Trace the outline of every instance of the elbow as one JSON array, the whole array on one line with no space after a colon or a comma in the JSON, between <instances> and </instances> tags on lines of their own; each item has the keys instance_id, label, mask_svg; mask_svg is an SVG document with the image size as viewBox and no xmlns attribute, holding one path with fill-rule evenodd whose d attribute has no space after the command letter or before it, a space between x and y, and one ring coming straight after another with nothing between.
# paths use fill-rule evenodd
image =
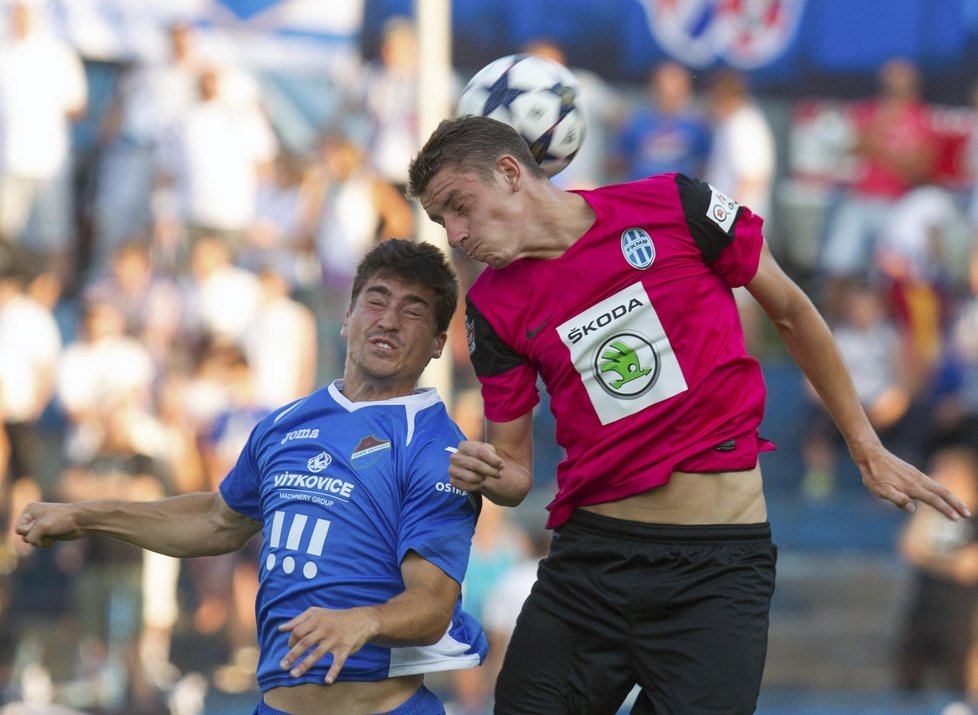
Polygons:
<instances>
[{"instance_id":1,"label":"elbow","mask_svg":"<svg viewBox=\"0 0 978 715\"><path fill-rule=\"evenodd\" d=\"M448 611L440 616L437 620L433 621L428 629L419 636L419 645L424 646L429 646L434 645L443 639L450 629L452 612Z\"/></svg>"}]
</instances>

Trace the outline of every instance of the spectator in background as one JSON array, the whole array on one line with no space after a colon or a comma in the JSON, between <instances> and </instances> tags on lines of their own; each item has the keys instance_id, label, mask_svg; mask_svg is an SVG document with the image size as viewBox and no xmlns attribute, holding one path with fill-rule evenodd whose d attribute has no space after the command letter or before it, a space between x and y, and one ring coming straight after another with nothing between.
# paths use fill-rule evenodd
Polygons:
<instances>
[{"instance_id":1,"label":"spectator in background","mask_svg":"<svg viewBox=\"0 0 978 715\"><path fill-rule=\"evenodd\" d=\"M875 251L875 267L881 291L889 297L894 315L906 335L915 381L922 387L929 383L940 358L945 342L949 303L957 289L963 273L958 266L967 264L968 233L964 217L951 191L932 184L925 184L910 190L894 202L880 229Z\"/></svg>"},{"instance_id":2,"label":"spectator in background","mask_svg":"<svg viewBox=\"0 0 978 715\"><path fill-rule=\"evenodd\" d=\"M9 7L11 36L0 43L0 241L20 242L46 256L63 284L72 280L76 236L74 206L70 125L85 113L87 105L87 84L81 60L75 50L48 31L38 3L15 0Z\"/></svg>"},{"instance_id":3,"label":"spectator in background","mask_svg":"<svg viewBox=\"0 0 978 715\"><path fill-rule=\"evenodd\" d=\"M913 592L900 640L897 672L899 685L906 690L932 689L953 691L965 695L973 706L978 706L978 561L978 533L972 520L950 522L928 506L922 506L909 520L899 537L899 552L913 572ZM946 446L934 454L929 472L932 476L957 494L972 508L978 507L978 451L972 446Z\"/></svg>"},{"instance_id":4,"label":"spectator in background","mask_svg":"<svg viewBox=\"0 0 978 715\"><path fill-rule=\"evenodd\" d=\"M116 248L138 236L148 236L152 226L152 194L159 170L159 152L164 139L197 98L200 63L194 48L192 29L185 24L175 23L167 29L168 54L159 60L135 64L126 70L100 124L98 139L99 149L94 210L95 238L91 269L96 275Z\"/></svg>"},{"instance_id":5,"label":"spectator in background","mask_svg":"<svg viewBox=\"0 0 978 715\"><path fill-rule=\"evenodd\" d=\"M321 301L316 311L324 338L320 355L326 369L340 369L344 347L339 335L339 326L344 318L346 302L358 262L378 241L397 236L413 236L415 232L415 213L400 189L370 166L361 147L355 140L341 133L329 132L322 139L318 164L311 180L314 194L314 239L322 274Z\"/></svg>"},{"instance_id":6,"label":"spectator in background","mask_svg":"<svg viewBox=\"0 0 978 715\"><path fill-rule=\"evenodd\" d=\"M273 267L264 267L258 273L261 290L261 300L252 322L247 328L243 339L244 353L251 368L255 401L259 404L269 406L288 403L311 391L317 380L318 345L315 317L310 309L290 296L289 285L284 276Z\"/></svg>"},{"instance_id":7,"label":"spectator in background","mask_svg":"<svg viewBox=\"0 0 978 715\"><path fill-rule=\"evenodd\" d=\"M0 478L0 553L11 547L13 511L43 492L49 492L51 484L46 484L42 463L44 448L44 436L38 421L54 395L57 369L62 347L61 334L50 309L28 295L28 286L36 271L34 257L19 247L0 244L0 409L8 450L4 473Z\"/></svg>"},{"instance_id":8,"label":"spectator in background","mask_svg":"<svg viewBox=\"0 0 978 715\"><path fill-rule=\"evenodd\" d=\"M126 333L140 341L149 351L158 367L163 368L176 359L181 348L176 340L183 311L182 298L176 282L155 268L148 242L136 240L119 245L109 257L103 274L89 283L85 291L86 296L117 306L123 312Z\"/></svg>"},{"instance_id":9,"label":"spectator in background","mask_svg":"<svg viewBox=\"0 0 978 715\"><path fill-rule=\"evenodd\" d=\"M414 211L398 187L369 167L360 145L350 137L337 133L328 133L321 143L321 163L317 177L316 193L318 197L316 237L317 248L327 286L342 295L348 293L359 260L380 240L397 236L413 236L415 229Z\"/></svg>"},{"instance_id":10,"label":"spectator in background","mask_svg":"<svg viewBox=\"0 0 978 715\"><path fill-rule=\"evenodd\" d=\"M609 135L625 113L625 109L619 95L597 74L581 67L569 67L580 83L580 102L578 106L584 117L587 127L584 141L571 163L554 178L555 182L567 188L592 188L607 183L609 169L607 165L610 140ZM537 38L524 45L522 52L553 60L568 67L567 58L562 48L554 41L544 38Z\"/></svg>"},{"instance_id":11,"label":"spectator in background","mask_svg":"<svg viewBox=\"0 0 978 715\"><path fill-rule=\"evenodd\" d=\"M181 329L192 346L200 346L213 337L242 345L246 332L257 314L262 294L260 282L254 273L238 266L233 261L232 250L224 239L214 234L202 233L190 250L190 272L184 284L185 321Z\"/></svg>"},{"instance_id":12,"label":"spectator in background","mask_svg":"<svg viewBox=\"0 0 978 715\"><path fill-rule=\"evenodd\" d=\"M854 285L847 286L841 318L832 332L852 377L858 398L885 446L912 464L922 463L923 426L912 418L919 413L912 409L916 396L907 348L901 333L888 313L886 302L873 285ZM802 446L805 469L801 485L803 495L817 500L826 497L834 490L838 460L845 443L810 384L806 382L806 393L811 406L809 419L805 420L805 433Z\"/></svg>"},{"instance_id":13,"label":"spectator in background","mask_svg":"<svg viewBox=\"0 0 978 715\"><path fill-rule=\"evenodd\" d=\"M826 309L830 319L837 313L836 300L841 283L846 280L872 278L872 257L881 231L895 201L911 189L931 177L937 155L937 143L929 122L928 110L922 99L921 77L916 66L906 59L892 59L883 65L878 73L879 91L876 97L860 104L854 111L855 139L852 149L858 161L854 181L845 193L829 225L821 259L821 268L824 273Z\"/></svg>"},{"instance_id":14,"label":"spectator in background","mask_svg":"<svg viewBox=\"0 0 978 715\"><path fill-rule=\"evenodd\" d=\"M771 221L772 193L776 162L774 136L767 119L751 97L746 79L742 73L729 69L721 69L711 76L707 88L707 104L712 123L713 138L703 177L708 183L742 205L749 206L754 213L766 221ZM741 286L734 291L748 349L753 355L761 352L763 313L757 301ZM771 250L777 253L778 245L773 245ZM765 235L771 236L775 233L768 230Z\"/></svg>"},{"instance_id":15,"label":"spectator in background","mask_svg":"<svg viewBox=\"0 0 978 715\"><path fill-rule=\"evenodd\" d=\"M319 290L321 275L313 241L315 215L320 197L317 193L321 188L311 167L313 157L285 151L278 154L268 171L261 174L258 188L255 217L246 231L245 245L238 255L238 264L255 272L267 266L272 266L285 277L290 287L305 292Z\"/></svg>"},{"instance_id":16,"label":"spectator in background","mask_svg":"<svg viewBox=\"0 0 978 715\"><path fill-rule=\"evenodd\" d=\"M219 237L236 252L243 244L246 231L255 217L260 172L266 170L278 152L278 143L256 97L252 95L246 82L232 86L243 89L240 97L229 91L228 78L236 75L209 67L200 73L197 99L178 120L163 148L163 182L174 191L176 215L168 218L186 231L191 243L202 234L208 233ZM165 246L165 251L179 255L179 246ZM161 228L164 234L173 240L174 231Z\"/></svg>"},{"instance_id":17,"label":"spectator in background","mask_svg":"<svg viewBox=\"0 0 978 715\"><path fill-rule=\"evenodd\" d=\"M771 198L776 162L776 151L773 133L767 118L751 97L746 78L736 70L722 69L711 76L706 89L707 104L712 124L713 139L707 159L703 179L742 205L751 206L756 214L767 220L771 219Z\"/></svg>"},{"instance_id":18,"label":"spectator in background","mask_svg":"<svg viewBox=\"0 0 978 715\"><path fill-rule=\"evenodd\" d=\"M369 163L381 178L396 187L403 195L407 181L407 168L411 159L420 147L418 107L418 42L413 20L407 17L395 16L387 20L383 27L378 60L368 63L359 87L368 122Z\"/></svg>"},{"instance_id":19,"label":"spectator in background","mask_svg":"<svg viewBox=\"0 0 978 715\"><path fill-rule=\"evenodd\" d=\"M85 303L78 337L67 345L62 353L57 376L57 395L68 420L66 449L69 460L76 464L84 464L96 454L109 430L106 420L115 412L124 411L129 421L128 429L136 430L142 422L152 422L153 388L158 372L146 347L135 338L126 334L124 315L118 306L94 296Z\"/></svg>"},{"instance_id":20,"label":"spectator in background","mask_svg":"<svg viewBox=\"0 0 978 715\"><path fill-rule=\"evenodd\" d=\"M711 135L706 119L695 105L693 78L689 70L677 62L666 61L651 69L647 79L648 102L635 110L618 129L614 156L615 174L619 180L630 181L664 173L680 172L692 177L702 177L710 149ZM734 189L718 186L721 190L730 192Z\"/></svg>"}]
</instances>

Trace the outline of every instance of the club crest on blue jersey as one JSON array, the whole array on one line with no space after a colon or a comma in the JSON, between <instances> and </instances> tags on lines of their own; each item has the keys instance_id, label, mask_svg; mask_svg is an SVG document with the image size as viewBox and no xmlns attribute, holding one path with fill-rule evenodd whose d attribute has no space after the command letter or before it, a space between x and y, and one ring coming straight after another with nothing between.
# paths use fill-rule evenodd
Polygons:
<instances>
[{"instance_id":1,"label":"club crest on blue jersey","mask_svg":"<svg viewBox=\"0 0 978 715\"><path fill-rule=\"evenodd\" d=\"M311 472L316 473L320 472L327 468L332 461L331 455L324 451L309 459L307 463L307 467Z\"/></svg>"},{"instance_id":2,"label":"club crest on blue jersey","mask_svg":"<svg viewBox=\"0 0 978 715\"><path fill-rule=\"evenodd\" d=\"M375 464L383 453L391 449L391 440L381 440L371 435L363 438L356 449L351 456L351 463L354 468L359 469L363 469L371 466Z\"/></svg>"},{"instance_id":3,"label":"club crest on blue jersey","mask_svg":"<svg viewBox=\"0 0 978 715\"><path fill-rule=\"evenodd\" d=\"M622 252L627 262L633 267L640 270L646 269L653 263L655 256L655 248L650 236L643 228L629 228L621 234L621 244Z\"/></svg>"}]
</instances>

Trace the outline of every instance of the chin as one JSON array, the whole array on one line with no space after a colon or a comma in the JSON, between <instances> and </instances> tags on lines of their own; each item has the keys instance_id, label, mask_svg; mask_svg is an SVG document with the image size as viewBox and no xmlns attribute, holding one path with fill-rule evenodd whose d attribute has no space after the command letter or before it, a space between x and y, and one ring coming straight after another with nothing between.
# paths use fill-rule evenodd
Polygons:
<instances>
[{"instance_id":1,"label":"chin","mask_svg":"<svg viewBox=\"0 0 978 715\"><path fill-rule=\"evenodd\" d=\"M513 259L508 257L495 255L491 255L478 260L495 269L499 269L503 268L511 263Z\"/></svg>"}]
</instances>

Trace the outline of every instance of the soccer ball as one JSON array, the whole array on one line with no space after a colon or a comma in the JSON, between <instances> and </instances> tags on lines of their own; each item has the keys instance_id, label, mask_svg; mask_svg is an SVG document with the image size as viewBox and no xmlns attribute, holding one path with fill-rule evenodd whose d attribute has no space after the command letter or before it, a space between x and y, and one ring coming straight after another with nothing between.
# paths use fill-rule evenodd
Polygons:
<instances>
[{"instance_id":1,"label":"soccer ball","mask_svg":"<svg viewBox=\"0 0 978 715\"><path fill-rule=\"evenodd\" d=\"M580 85L573 73L560 63L534 55L516 54L497 59L476 73L461 92L456 115L482 115L504 122L517 130L528 144L533 155L547 175L552 177L568 166L584 141L586 125L580 106Z\"/></svg>"}]
</instances>

